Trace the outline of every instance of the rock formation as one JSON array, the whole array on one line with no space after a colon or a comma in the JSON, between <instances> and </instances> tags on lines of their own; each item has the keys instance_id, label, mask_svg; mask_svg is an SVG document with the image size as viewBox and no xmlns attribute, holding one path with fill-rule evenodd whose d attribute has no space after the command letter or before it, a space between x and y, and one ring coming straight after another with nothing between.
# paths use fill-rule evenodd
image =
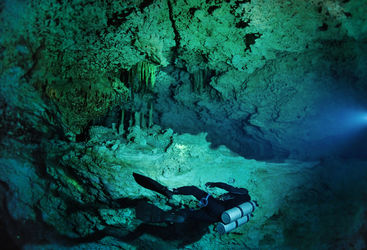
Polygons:
<instances>
[{"instance_id":1,"label":"rock formation","mask_svg":"<svg viewBox=\"0 0 367 250\"><path fill-rule=\"evenodd\" d=\"M127 1L7 0L0 3L0 201L0 241L9 249L275 249L363 249L367 247L367 177L366 158L367 98L367 6L363 0L314 0L310 1L220 0L131 0ZM139 186L132 177L133 172L142 173L171 188L187 185L195 185L219 197L221 190L205 188L205 182L220 181L248 189L252 198L260 204L249 222L232 233L219 236L213 224L204 230L183 228L176 225L145 225L134 217L138 201L146 200L164 210L174 207L196 208L198 204L193 197L174 196L172 200Z\"/></svg>"}]
</instances>

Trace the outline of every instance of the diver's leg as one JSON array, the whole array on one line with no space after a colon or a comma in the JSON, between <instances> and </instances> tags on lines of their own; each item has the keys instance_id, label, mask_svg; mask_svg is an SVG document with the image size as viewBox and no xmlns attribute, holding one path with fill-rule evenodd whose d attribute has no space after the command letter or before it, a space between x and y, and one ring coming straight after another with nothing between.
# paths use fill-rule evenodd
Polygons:
<instances>
[{"instance_id":1,"label":"diver's leg","mask_svg":"<svg viewBox=\"0 0 367 250\"><path fill-rule=\"evenodd\" d=\"M148 177L135 173L133 173L133 176L136 182L143 187L148 189L159 193L169 198L171 198L173 193L169 189L158 182Z\"/></svg>"},{"instance_id":2,"label":"diver's leg","mask_svg":"<svg viewBox=\"0 0 367 250\"><path fill-rule=\"evenodd\" d=\"M136 218L146 223L157 223L166 222L179 223L183 223L185 219L185 217L181 214L179 214L172 210L166 211L165 211L158 207L154 205L143 201L138 203L137 207L135 208Z\"/></svg>"},{"instance_id":3,"label":"diver's leg","mask_svg":"<svg viewBox=\"0 0 367 250\"><path fill-rule=\"evenodd\" d=\"M199 200L206 197L207 193L207 192L204 191L195 186L186 186L182 187L173 189L173 194L186 195L192 195L197 199Z\"/></svg>"}]
</instances>

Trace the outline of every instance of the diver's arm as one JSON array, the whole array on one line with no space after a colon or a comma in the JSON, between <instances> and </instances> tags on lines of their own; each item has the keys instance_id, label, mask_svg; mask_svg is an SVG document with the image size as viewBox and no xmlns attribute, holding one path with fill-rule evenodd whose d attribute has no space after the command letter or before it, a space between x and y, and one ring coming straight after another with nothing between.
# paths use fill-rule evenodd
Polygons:
<instances>
[{"instance_id":1,"label":"diver's arm","mask_svg":"<svg viewBox=\"0 0 367 250\"><path fill-rule=\"evenodd\" d=\"M198 199L200 199L199 200L207 195L208 194L204 191L195 186L182 186L184 187L174 188L173 190L173 194L186 195L192 195Z\"/></svg>"},{"instance_id":2,"label":"diver's arm","mask_svg":"<svg viewBox=\"0 0 367 250\"><path fill-rule=\"evenodd\" d=\"M206 186L211 188L214 187L220 188L225 190L231 193L244 194L248 194L248 190L244 188L237 188L225 183L221 182L209 182L205 184Z\"/></svg>"}]
</instances>

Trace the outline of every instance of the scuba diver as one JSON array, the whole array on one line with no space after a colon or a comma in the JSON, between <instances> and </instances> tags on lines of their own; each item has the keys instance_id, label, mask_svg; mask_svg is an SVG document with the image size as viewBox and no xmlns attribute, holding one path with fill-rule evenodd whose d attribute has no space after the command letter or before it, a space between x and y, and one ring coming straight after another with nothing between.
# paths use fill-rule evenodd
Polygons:
<instances>
[{"instance_id":1,"label":"scuba diver","mask_svg":"<svg viewBox=\"0 0 367 250\"><path fill-rule=\"evenodd\" d=\"M256 201L252 201L247 189L234 187L225 183L219 182L209 182L204 185L210 188L220 188L228 192L217 198L195 186L184 186L170 190L165 186L150 178L133 172L133 176L136 182L143 187L161 194L170 199L174 195L193 195L199 202L199 209L192 209L188 208L165 211L149 203L141 203L136 208L136 217L144 222L153 223L167 222L174 223L196 223L201 222L207 225L219 222L217 226L217 231L221 234L227 233L249 221L250 216L258 205Z\"/></svg>"}]
</instances>

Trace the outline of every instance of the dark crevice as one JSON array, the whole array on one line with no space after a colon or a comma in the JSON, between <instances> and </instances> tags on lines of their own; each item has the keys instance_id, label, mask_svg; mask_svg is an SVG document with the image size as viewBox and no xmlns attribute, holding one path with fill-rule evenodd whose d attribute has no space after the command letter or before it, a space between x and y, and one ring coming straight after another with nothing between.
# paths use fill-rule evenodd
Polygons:
<instances>
[{"instance_id":1,"label":"dark crevice","mask_svg":"<svg viewBox=\"0 0 367 250\"><path fill-rule=\"evenodd\" d=\"M247 3L251 3L251 0L239 0L234 3L237 5Z\"/></svg>"},{"instance_id":2,"label":"dark crevice","mask_svg":"<svg viewBox=\"0 0 367 250\"><path fill-rule=\"evenodd\" d=\"M241 20L240 22L239 20L238 24L237 22L235 26L237 27L235 28L245 28L249 26L250 22L250 20L246 21Z\"/></svg>"},{"instance_id":3,"label":"dark crevice","mask_svg":"<svg viewBox=\"0 0 367 250\"><path fill-rule=\"evenodd\" d=\"M36 167L36 172L38 176L46 180L49 180L50 178L51 177L47 171L47 153L42 143L41 145L34 150L33 149L32 155L33 159L33 163Z\"/></svg>"},{"instance_id":4,"label":"dark crevice","mask_svg":"<svg viewBox=\"0 0 367 250\"><path fill-rule=\"evenodd\" d=\"M121 13L117 13L119 12L112 13L112 16L107 18L107 25L110 26L118 27L123 23L127 21L127 17L136 9L134 8L128 8L122 11L124 12Z\"/></svg>"},{"instance_id":5,"label":"dark crevice","mask_svg":"<svg viewBox=\"0 0 367 250\"><path fill-rule=\"evenodd\" d=\"M0 12L1 14L4 8L5 2L5 1L1 1L0 4Z\"/></svg>"},{"instance_id":6,"label":"dark crevice","mask_svg":"<svg viewBox=\"0 0 367 250\"><path fill-rule=\"evenodd\" d=\"M94 1L83 1L85 2L81 2L80 5L80 6L84 7L90 5L92 5L96 2Z\"/></svg>"},{"instance_id":7,"label":"dark crevice","mask_svg":"<svg viewBox=\"0 0 367 250\"><path fill-rule=\"evenodd\" d=\"M89 136L89 130L92 124L92 122L88 122L90 123L84 128L80 134L76 134L76 142L84 142L88 141L90 137Z\"/></svg>"},{"instance_id":8,"label":"dark crevice","mask_svg":"<svg viewBox=\"0 0 367 250\"><path fill-rule=\"evenodd\" d=\"M0 221L0 242L2 249L9 250L16 250L20 249L14 242L12 238L10 236L6 228L5 224Z\"/></svg>"},{"instance_id":9,"label":"dark crevice","mask_svg":"<svg viewBox=\"0 0 367 250\"><path fill-rule=\"evenodd\" d=\"M0 187L2 187L5 191L9 191L9 187L8 183L4 182L5 181L0 180Z\"/></svg>"},{"instance_id":10,"label":"dark crevice","mask_svg":"<svg viewBox=\"0 0 367 250\"><path fill-rule=\"evenodd\" d=\"M17 225L16 221L13 220L8 210L8 197L9 187L7 183L1 181L0 184L0 239L1 249L12 250L16 250L21 249L19 245L15 240L16 240L16 229Z\"/></svg>"},{"instance_id":11,"label":"dark crevice","mask_svg":"<svg viewBox=\"0 0 367 250\"><path fill-rule=\"evenodd\" d=\"M221 7L218 6L212 6L208 8L208 12L210 15L217 9Z\"/></svg>"},{"instance_id":12,"label":"dark crevice","mask_svg":"<svg viewBox=\"0 0 367 250\"><path fill-rule=\"evenodd\" d=\"M191 16L194 16L195 12L200 8L195 8L193 7L189 9L189 12Z\"/></svg>"},{"instance_id":13,"label":"dark crevice","mask_svg":"<svg viewBox=\"0 0 367 250\"><path fill-rule=\"evenodd\" d=\"M145 0L139 5L139 9L143 12L144 9L150 6L150 5L154 3L154 0Z\"/></svg>"},{"instance_id":14,"label":"dark crevice","mask_svg":"<svg viewBox=\"0 0 367 250\"><path fill-rule=\"evenodd\" d=\"M172 61L173 63L175 59L178 55L178 50L180 46L181 37L177 29L173 15L173 11L172 4L170 0L167 0L167 3L169 11L169 18L171 22L172 27L175 35L174 39L176 44L174 48L173 49L173 54Z\"/></svg>"},{"instance_id":15,"label":"dark crevice","mask_svg":"<svg viewBox=\"0 0 367 250\"><path fill-rule=\"evenodd\" d=\"M250 46L254 44L255 44L255 40L261 37L263 35L259 33L249 33L251 34L246 34L244 38L246 47L245 50L245 51L249 50L251 53L251 48Z\"/></svg>"},{"instance_id":16,"label":"dark crevice","mask_svg":"<svg viewBox=\"0 0 367 250\"><path fill-rule=\"evenodd\" d=\"M22 80L23 78L26 79L28 81L31 79L33 72L38 64L38 62L41 56L41 53L45 47L45 42L43 41L42 40L40 45L33 54L32 57L32 65L27 71L21 78Z\"/></svg>"},{"instance_id":17,"label":"dark crevice","mask_svg":"<svg viewBox=\"0 0 367 250\"><path fill-rule=\"evenodd\" d=\"M325 23L323 23L322 26L321 26L317 29L320 31L327 31L328 29L328 25Z\"/></svg>"},{"instance_id":18,"label":"dark crevice","mask_svg":"<svg viewBox=\"0 0 367 250\"><path fill-rule=\"evenodd\" d=\"M353 16L352 15L350 12L344 12L344 15L349 18Z\"/></svg>"}]
</instances>

